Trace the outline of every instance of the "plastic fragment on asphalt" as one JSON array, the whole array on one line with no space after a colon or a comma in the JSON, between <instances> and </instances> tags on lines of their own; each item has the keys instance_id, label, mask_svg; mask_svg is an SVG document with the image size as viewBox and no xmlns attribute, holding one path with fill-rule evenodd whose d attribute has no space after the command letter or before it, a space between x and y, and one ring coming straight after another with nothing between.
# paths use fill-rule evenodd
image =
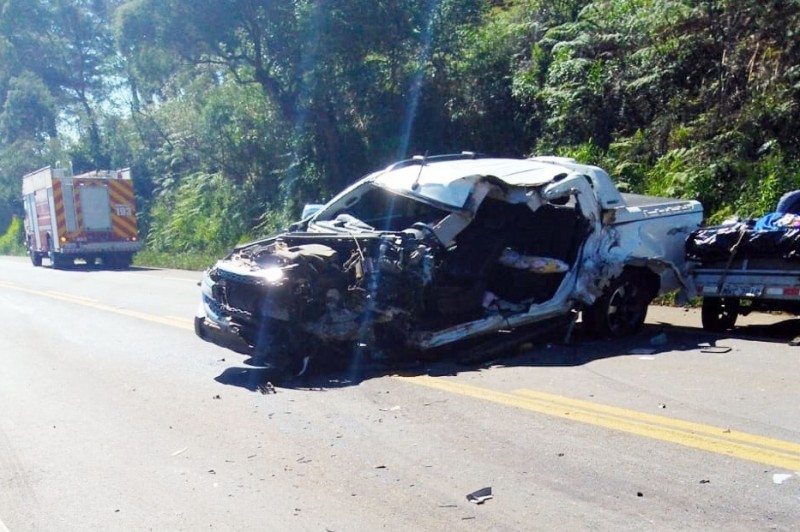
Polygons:
<instances>
[{"instance_id":1,"label":"plastic fragment on asphalt","mask_svg":"<svg viewBox=\"0 0 800 532\"><path fill-rule=\"evenodd\" d=\"M483 504L484 502L493 498L492 491L492 487L486 487L471 493L466 496L467 500L476 504Z\"/></svg>"},{"instance_id":2,"label":"plastic fragment on asphalt","mask_svg":"<svg viewBox=\"0 0 800 532\"><path fill-rule=\"evenodd\" d=\"M727 346L711 346L707 347L701 348L701 353L714 354L723 354L732 351L732 348Z\"/></svg>"},{"instance_id":3,"label":"plastic fragment on asphalt","mask_svg":"<svg viewBox=\"0 0 800 532\"><path fill-rule=\"evenodd\" d=\"M792 474L773 474L773 482L776 484L781 484L793 476Z\"/></svg>"},{"instance_id":4,"label":"plastic fragment on asphalt","mask_svg":"<svg viewBox=\"0 0 800 532\"><path fill-rule=\"evenodd\" d=\"M183 453L188 450L188 447L184 447L184 448L177 450L171 454L172 457L177 456Z\"/></svg>"}]
</instances>

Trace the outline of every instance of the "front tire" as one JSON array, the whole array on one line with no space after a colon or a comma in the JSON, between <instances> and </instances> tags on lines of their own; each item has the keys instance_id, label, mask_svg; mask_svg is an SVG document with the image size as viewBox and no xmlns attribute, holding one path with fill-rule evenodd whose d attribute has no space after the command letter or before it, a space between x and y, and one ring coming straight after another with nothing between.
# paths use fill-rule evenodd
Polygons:
<instances>
[{"instance_id":1,"label":"front tire","mask_svg":"<svg viewBox=\"0 0 800 532\"><path fill-rule=\"evenodd\" d=\"M740 303L738 299L732 298L725 298L707 297L703 299L701 315L702 324L704 329L711 332L723 332L733 328L737 319L739 313Z\"/></svg>"},{"instance_id":2,"label":"front tire","mask_svg":"<svg viewBox=\"0 0 800 532\"><path fill-rule=\"evenodd\" d=\"M33 266L36 267L41 267L42 265L42 255L39 253L35 251L31 250L30 253L30 258Z\"/></svg>"},{"instance_id":3,"label":"front tire","mask_svg":"<svg viewBox=\"0 0 800 532\"><path fill-rule=\"evenodd\" d=\"M641 328L645 320L649 304L653 296L653 292L648 285L644 277L630 271L626 271L621 275L613 280L601 296L595 303L583 311L583 322L590 332L596 336L618 338L634 334Z\"/></svg>"}]
</instances>

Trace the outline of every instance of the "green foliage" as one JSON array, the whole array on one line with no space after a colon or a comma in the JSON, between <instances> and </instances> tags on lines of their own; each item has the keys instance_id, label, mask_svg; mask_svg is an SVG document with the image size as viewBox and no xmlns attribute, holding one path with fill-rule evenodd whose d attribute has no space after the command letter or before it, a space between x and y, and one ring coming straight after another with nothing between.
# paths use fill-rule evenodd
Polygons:
<instances>
[{"instance_id":1,"label":"green foliage","mask_svg":"<svg viewBox=\"0 0 800 532\"><path fill-rule=\"evenodd\" d=\"M149 249L145 249L135 254L133 264L137 266L152 267L201 271L213 265L222 255L222 251L199 251L195 250L182 252L164 251L154 251Z\"/></svg>"},{"instance_id":2,"label":"green foliage","mask_svg":"<svg viewBox=\"0 0 800 532\"><path fill-rule=\"evenodd\" d=\"M509 0L350 0L275 2L256 0L0 0L0 226L21 213L19 178L45 164L70 163L76 171L131 166L137 197L140 228L155 252L178 258L199 251L213 254L241 240L272 231L298 216L304 203L324 200L359 176L406 155L470 150L501 155L556 153L602 166L629 191L700 199L711 222L730 215L756 215L770 210L783 191L800 186L800 51L797 45L800 5L796 0Z\"/></svg>"},{"instance_id":3,"label":"green foliage","mask_svg":"<svg viewBox=\"0 0 800 532\"><path fill-rule=\"evenodd\" d=\"M232 245L248 230L241 215L240 206L244 201L242 191L235 188L231 182L225 179L219 174L198 173L187 177L173 187L162 188L157 199L151 209L151 229L147 236L147 244L153 251L184 252L192 250L207 251L219 251Z\"/></svg>"},{"instance_id":4,"label":"green foliage","mask_svg":"<svg viewBox=\"0 0 800 532\"><path fill-rule=\"evenodd\" d=\"M26 251L24 243L24 233L22 220L15 216L11 221L4 234L0 236L0 255L24 255Z\"/></svg>"}]
</instances>

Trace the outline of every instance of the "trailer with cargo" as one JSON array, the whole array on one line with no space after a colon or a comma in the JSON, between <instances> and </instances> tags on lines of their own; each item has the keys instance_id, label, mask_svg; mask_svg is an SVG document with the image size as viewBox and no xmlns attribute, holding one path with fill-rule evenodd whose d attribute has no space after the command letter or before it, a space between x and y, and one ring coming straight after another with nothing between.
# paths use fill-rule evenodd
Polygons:
<instances>
[{"instance_id":1,"label":"trailer with cargo","mask_svg":"<svg viewBox=\"0 0 800 532\"><path fill-rule=\"evenodd\" d=\"M693 232L687 241L687 259L694 264L692 275L697 295L702 297L702 325L707 330L719 332L731 329L735 326L738 316L757 311L777 311L800 315L800 227L773 225L763 229L755 220L745 220L719 226L705 227ZM784 219L795 215L788 214Z\"/></svg>"}]
</instances>

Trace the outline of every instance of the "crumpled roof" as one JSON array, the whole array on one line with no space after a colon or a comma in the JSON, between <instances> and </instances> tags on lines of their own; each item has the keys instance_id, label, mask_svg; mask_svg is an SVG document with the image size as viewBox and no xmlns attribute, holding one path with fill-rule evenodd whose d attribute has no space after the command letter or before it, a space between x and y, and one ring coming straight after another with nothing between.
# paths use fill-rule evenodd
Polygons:
<instances>
[{"instance_id":1,"label":"crumpled roof","mask_svg":"<svg viewBox=\"0 0 800 532\"><path fill-rule=\"evenodd\" d=\"M512 186L527 187L537 187L550 183L557 177L577 171L588 175L599 170L598 168L579 164L573 159L553 157L541 157L526 159L497 158L432 161L421 164L411 164L375 174L375 184L403 193L421 196L443 204L459 208L464 206L476 182L486 176L493 176Z\"/></svg>"}]
</instances>

